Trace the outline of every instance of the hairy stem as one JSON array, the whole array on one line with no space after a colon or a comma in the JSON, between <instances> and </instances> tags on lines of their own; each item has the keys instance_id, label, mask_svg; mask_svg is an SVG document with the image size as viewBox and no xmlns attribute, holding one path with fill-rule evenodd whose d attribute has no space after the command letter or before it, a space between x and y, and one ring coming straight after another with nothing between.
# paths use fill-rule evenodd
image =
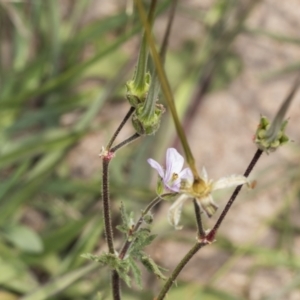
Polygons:
<instances>
[{"instance_id":1,"label":"hairy stem","mask_svg":"<svg viewBox=\"0 0 300 300\"><path fill-rule=\"evenodd\" d=\"M108 247L110 253L113 254L115 253L113 241L112 221L111 220L110 200L109 193L109 170L108 172L109 167L110 159L104 157L102 161L102 166L103 166L102 170L103 174L102 179L103 177L102 188L102 195L103 205L105 234Z\"/></svg>"},{"instance_id":2,"label":"hairy stem","mask_svg":"<svg viewBox=\"0 0 300 300\"><path fill-rule=\"evenodd\" d=\"M109 253L114 254L115 252L113 240L113 234L111 216L110 204L109 189L109 164L112 157L108 156L109 157L103 157L102 164L103 175L102 178L103 179L102 186L102 198L103 202L104 222L105 236L109 251ZM114 269L112 272L112 292L114 300L120 300L120 285L117 272Z\"/></svg>"},{"instance_id":3,"label":"hairy stem","mask_svg":"<svg viewBox=\"0 0 300 300\"><path fill-rule=\"evenodd\" d=\"M112 283L113 299L116 300L121 300L120 285L119 275L118 274L116 270L113 270L112 273Z\"/></svg>"}]
</instances>

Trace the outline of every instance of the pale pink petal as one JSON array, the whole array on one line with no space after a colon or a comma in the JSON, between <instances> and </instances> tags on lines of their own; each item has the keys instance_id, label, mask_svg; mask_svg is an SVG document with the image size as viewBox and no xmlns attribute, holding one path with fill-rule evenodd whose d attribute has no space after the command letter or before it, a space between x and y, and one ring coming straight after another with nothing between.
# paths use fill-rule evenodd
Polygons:
<instances>
[{"instance_id":1,"label":"pale pink petal","mask_svg":"<svg viewBox=\"0 0 300 300\"><path fill-rule=\"evenodd\" d=\"M183 205L188 198L188 196L184 194L182 194L171 206L168 211L168 219L169 223L173 226L178 230L182 228L182 226L178 226L180 219Z\"/></svg>"},{"instance_id":2,"label":"pale pink petal","mask_svg":"<svg viewBox=\"0 0 300 300\"><path fill-rule=\"evenodd\" d=\"M222 178L214 182L212 186L212 190L216 190L226 188L235 186L242 185L248 182L247 178L245 176L239 175L233 175L231 176Z\"/></svg>"},{"instance_id":3,"label":"pale pink petal","mask_svg":"<svg viewBox=\"0 0 300 300\"><path fill-rule=\"evenodd\" d=\"M175 173L179 174L182 168L184 163L184 159L183 156L181 156L175 148L168 148L166 154L166 168L165 179L166 181L170 181L172 177L173 173Z\"/></svg>"},{"instance_id":4,"label":"pale pink petal","mask_svg":"<svg viewBox=\"0 0 300 300\"><path fill-rule=\"evenodd\" d=\"M170 190L170 191L179 192L180 188L180 184L181 180L182 179L178 178L176 180L168 182L166 182L168 181L164 182L166 188Z\"/></svg>"},{"instance_id":5,"label":"pale pink petal","mask_svg":"<svg viewBox=\"0 0 300 300\"><path fill-rule=\"evenodd\" d=\"M179 174L179 178L184 179L189 183L192 184L194 179L193 176L192 172L190 168L186 168L182 170Z\"/></svg>"},{"instance_id":6,"label":"pale pink petal","mask_svg":"<svg viewBox=\"0 0 300 300\"><path fill-rule=\"evenodd\" d=\"M150 164L150 166L156 170L161 178L164 178L164 171L162 167L159 163L154 160L150 158L146 161Z\"/></svg>"}]
</instances>

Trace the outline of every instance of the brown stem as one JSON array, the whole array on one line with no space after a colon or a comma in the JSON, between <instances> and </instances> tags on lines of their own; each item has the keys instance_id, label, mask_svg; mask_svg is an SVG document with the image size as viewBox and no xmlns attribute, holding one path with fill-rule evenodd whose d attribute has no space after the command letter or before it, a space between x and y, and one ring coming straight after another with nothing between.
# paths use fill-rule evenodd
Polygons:
<instances>
[{"instance_id":1,"label":"brown stem","mask_svg":"<svg viewBox=\"0 0 300 300\"><path fill-rule=\"evenodd\" d=\"M115 253L113 241L113 234L111 216L110 204L109 191L109 170L108 172L110 160L111 159L104 157L102 161L102 173L103 171L102 180L103 178L102 187L102 197L103 203L104 221L105 235L108 247L110 253L113 254Z\"/></svg>"},{"instance_id":2,"label":"brown stem","mask_svg":"<svg viewBox=\"0 0 300 300\"><path fill-rule=\"evenodd\" d=\"M109 189L109 164L113 156L110 153L107 157L103 157L102 164L102 193L103 207L105 236L109 251L110 254L115 254L113 239L113 235L111 215ZM120 292L120 288L119 277L115 269L112 272L112 292L114 300L121 300Z\"/></svg>"},{"instance_id":3,"label":"brown stem","mask_svg":"<svg viewBox=\"0 0 300 300\"><path fill-rule=\"evenodd\" d=\"M119 275L118 274L116 270L113 270L112 273L112 285L113 299L116 300L121 300L120 285Z\"/></svg>"},{"instance_id":4,"label":"brown stem","mask_svg":"<svg viewBox=\"0 0 300 300\"><path fill-rule=\"evenodd\" d=\"M122 142L118 144L112 148L111 149L110 151L114 153L122 147L125 147L123 146L127 145L135 140L140 137L141 137L141 135L137 133L133 134L133 135Z\"/></svg>"}]
</instances>

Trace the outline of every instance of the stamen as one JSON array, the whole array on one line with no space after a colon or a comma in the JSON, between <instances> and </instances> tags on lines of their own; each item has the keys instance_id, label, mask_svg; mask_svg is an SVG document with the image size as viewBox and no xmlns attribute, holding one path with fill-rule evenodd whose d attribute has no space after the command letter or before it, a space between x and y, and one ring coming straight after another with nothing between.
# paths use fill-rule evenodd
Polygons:
<instances>
[{"instance_id":1,"label":"stamen","mask_svg":"<svg viewBox=\"0 0 300 300\"><path fill-rule=\"evenodd\" d=\"M177 173L173 173L172 176L172 181L174 181L178 178L178 174Z\"/></svg>"}]
</instances>

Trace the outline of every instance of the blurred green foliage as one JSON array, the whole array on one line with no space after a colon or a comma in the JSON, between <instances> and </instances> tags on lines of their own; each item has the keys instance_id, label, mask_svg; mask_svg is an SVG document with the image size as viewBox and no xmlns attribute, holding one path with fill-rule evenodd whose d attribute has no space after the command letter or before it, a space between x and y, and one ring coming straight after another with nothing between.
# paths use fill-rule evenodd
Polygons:
<instances>
[{"instance_id":1,"label":"blurred green foliage","mask_svg":"<svg viewBox=\"0 0 300 300\"><path fill-rule=\"evenodd\" d=\"M125 82L132 77L135 51L129 53L125 46L141 29L136 14L130 14L125 0L111 13L94 18L89 16L95 5L103 5L90 0L62 1L54 0L0 1L0 197L0 300L85 299L101 299L106 297L109 284L106 270L93 263L89 264L79 255L103 249L103 228L100 205L100 171L88 177L76 176L72 170L69 156L71 151L88 136L102 132L109 134L113 130L105 117L106 109L114 110L120 99L125 102ZM170 52L166 65L167 73L170 77L181 118L194 105L187 100L197 86L208 92L213 89L224 88L239 74L243 66L230 44L245 29L243 25L256 0L238 14L240 7L235 0L228 1L218 0L213 3L208 11L190 11L183 6L179 6L180 13L195 18L203 27L205 34L183 44L179 50ZM173 139L174 129L167 115L161 126L165 128L155 136L146 139L136 147L125 148L122 156L117 156L112 165L111 175L113 179L111 188L112 196L116 203L129 200L127 208L139 212L155 193L149 190L150 174L144 171L146 158L153 149L154 139L160 146L155 152L164 151ZM213 287L203 288L188 284L170 291L170 299L180 299L191 293L190 299L238 299ZM244 249L244 253L257 257L260 263L270 267L279 263L294 268L300 265L298 260L275 250L267 252L255 246ZM154 293L145 287L143 291L126 289L124 299L150 299ZM283 218L274 221L274 227L279 228L285 235L290 234L288 222ZM160 1L159 14L163 17L171 1ZM220 247L235 255L231 245L225 241ZM229 27L225 25L230 16L235 16ZM63 122L65 116L71 116L72 122ZM101 147L100 143L95 151L95 160ZM113 209L117 212L118 204Z\"/></svg>"}]
</instances>

